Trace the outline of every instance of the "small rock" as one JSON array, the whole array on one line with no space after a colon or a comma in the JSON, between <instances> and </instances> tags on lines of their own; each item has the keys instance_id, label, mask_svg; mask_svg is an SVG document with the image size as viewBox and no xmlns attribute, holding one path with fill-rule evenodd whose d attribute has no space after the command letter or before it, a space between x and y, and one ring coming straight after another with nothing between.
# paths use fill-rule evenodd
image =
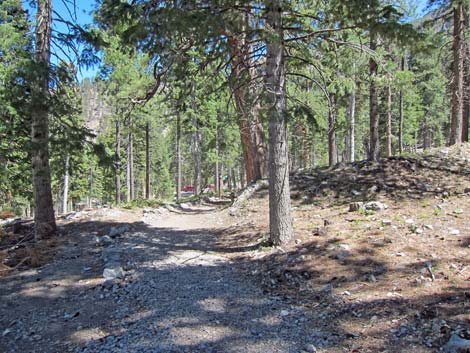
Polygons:
<instances>
[{"instance_id":1,"label":"small rock","mask_svg":"<svg viewBox=\"0 0 470 353\"><path fill-rule=\"evenodd\" d=\"M80 313L78 310L77 312L68 314L69 313L64 314L63 318L66 322L67 321L74 318L79 316L80 314Z\"/></svg>"},{"instance_id":2,"label":"small rock","mask_svg":"<svg viewBox=\"0 0 470 353\"><path fill-rule=\"evenodd\" d=\"M318 227L313 231L313 235L316 236L326 236L328 233L328 231L326 227Z\"/></svg>"},{"instance_id":3,"label":"small rock","mask_svg":"<svg viewBox=\"0 0 470 353\"><path fill-rule=\"evenodd\" d=\"M121 235L126 232L128 232L130 228L129 227L128 225L124 225L122 226L116 227L112 227L109 232L109 236L112 238L114 238Z\"/></svg>"},{"instance_id":4,"label":"small rock","mask_svg":"<svg viewBox=\"0 0 470 353\"><path fill-rule=\"evenodd\" d=\"M455 214L462 214L463 213L463 209L459 208L457 209L456 209L452 212Z\"/></svg>"},{"instance_id":5,"label":"small rock","mask_svg":"<svg viewBox=\"0 0 470 353\"><path fill-rule=\"evenodd\" d=\"M383 219L381 223L382 223L382 226L390 226L392 223L393 222L389 219Z\"/></svg>"},{"instance_id":6,"label":"small rock","mask_svg":"<svg viewBox=\"0 0 470 353\"><path fill-rule=\"evenodd\" d=\"M447 344L443 347L443 351L447 353L453 353L468 352L470 349L470 339L467 339L460 337L460 332L456 332L452 334L450 339Z\"/></svg>"},{"instance_id":7,"label":"small rock","mask_svg":"<svg viewBox=\"0 0 470 353\"><path fill-rule=\"evenodd\" d=\"M119 266L117 267L109 268L105 268L103 272L103 277L107 280L120 279L124 278L125 274L123 269L121 269L123 268Z\"/></svg>"},{"instance_id":8,"label":"small rock","mask_svg":"<svg viewBox=\"0 0 470 353\"><path fill-rule=\"evenodd\" d=\"M373 275L375 274L370 274L367 278L368 282L372 282L373 283L377 282L377 280L375 276Z\"/></svg>"},{"instance_id":9,"label":"small rock","mask_svg":"<svg viewBox=\"0 0 470 353\"><path fill-rule=\"evenodd\" d=\"M424 225L424 228L430 230L434 230L434 227L433 226L429 224L430 225Z\"/></svg>"},{"instance_id":10,"label":"small rock","mask_svg":"<svg viewBox=\"0 0 470 353\"><path fill-rule=\"evenodd\" d=\"M280 315L281 317L285 317L289 315L289 311L287 310L281 310Z\"/></svg>"},{"instance_id":11,"label":"small rock","mask_svg":"<svg viewBox=\"0 0 470 353\"><path fill-rule=\"evenodd\" d=\"M449 228L449 234L452 235L456 236L460 235L460 231L457 229L453 228Z\"/></svg>"},{"instance_id":12,"label":"small rock","mask_svg":"<svg viewBox=\"0 0 470 353\"><path fill-rule=\"evenodd\" d=\"M366 210L381 211L387 209L388 207L386 204L378 201L372 201L365 204L364 203L364 207Z\"/></svg>"},{"instance_id":13,"label":"small rock","mask_svg":"<svg viewBox=\"0 0 470 353\"><path fill-rule=\"evenodd\" d=\"M357 196L361 195L361 192L354 189L352 191L351 189L351 193L355 196Z\"/></svg>"},{"instance_id":14,"label":"small rock","mask_svg":"<svg viewBox=\"0 0 470 353\"><path fill-rule=\"evenodd\" d=\"M316 353L317 351L316 347L312 344L307 344L304 346L304 350L309 353Z\"/></svg>"},{"instance_id":15,"label":"small rock","mask_svg":"<svg viewBox=\"0 0 470 353\"><path fill-rule=\"evenodd\" d=\"M407 219L405 219L405 224L410 225L414 225L414 223L415 223L413 219L409 218Z\"/></svg>"}]
</instances>

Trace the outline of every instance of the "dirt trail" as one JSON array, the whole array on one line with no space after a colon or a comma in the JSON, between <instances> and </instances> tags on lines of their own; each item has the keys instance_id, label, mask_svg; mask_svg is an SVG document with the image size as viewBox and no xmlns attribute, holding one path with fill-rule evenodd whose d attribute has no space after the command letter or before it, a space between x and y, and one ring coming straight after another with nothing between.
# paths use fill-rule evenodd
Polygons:
<instances>
[{"instance_id":1,"label":"dirt trail","mask_svg":"<svg viewBox=\"0 0 470 353\"><path fill-rule=\"evenodd\" d=\"M0 280L0 352L6 352L190 352L290 352L315 351L310 342L312 334L307 327L315 327L302 307L292 307L281 298L264 294L261 288L243 279L232 262L231 257L217 246L217 230L223 222L220 212L206 207L187 208L182 214L169 213L144 218L145 222L129 223L129 231L118 237L108 246L97 246L94 232L77 234L74 243L66 247L60 259L44 267ZM103 283L102 274L104 263L109 256L118 258L125 271L125 280ZM100 220L98 229L110 228L116 224L111 220ZM91 219L92 229L98 228Z\"/></svg>"}]
</instances>

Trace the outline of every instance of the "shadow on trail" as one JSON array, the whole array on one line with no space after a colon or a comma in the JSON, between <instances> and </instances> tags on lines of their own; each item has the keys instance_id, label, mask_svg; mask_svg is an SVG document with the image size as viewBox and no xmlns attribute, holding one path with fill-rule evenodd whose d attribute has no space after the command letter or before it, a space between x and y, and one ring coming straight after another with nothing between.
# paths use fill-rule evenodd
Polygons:
<instances>
[{"instance_id":1,"label":"shadow on trail","mask_svg":"<svg viewBox=\"0 0 470 353\"><path fill-rule=\"evenodd\" d=\"M76 352L266 352L300 352L306 344L312 344L328 352L352 351L365 340L372 340L377 352L432 352L444 342L446 337L436 334L434 324L444 320L451 325L470 325L463 314L469 312L468 289L448 286L445 292L418 296L412 299L397 296L354 301L335 293L337 283L357 282L359 277L369 274L384 275L397 271L407 272L406 268L394 269L374 258L374 254L361 248L348 258L328 257L326 247L319 247L316 241L287 253L272 253L261 260L250 256L250 251L258 248L260 232L238 229L206 229L186 230L152 227L139 223L130 224L130 234L120 237L110 246L124 249L125 269L129 272L128 279L114 289L103 290L101 275L103 267L93 233L106 234L116 223L90 221L70 224L63 230L74 235L59 262L35 271L30 271L0 280L0 332L11 331L0 336L0 352L62 352L74 346L88 345ZM330 272L328 267L308 271L302 256L325 256L328 261L345 266L344 276ZM245 256L233 261L225 260L224 255L233 251ZM315 288L305 292L302 284L307 281L315 284ZM365 329L361 332L354 328L358 325ZM188 257L178 257L187 251ZM412 271L423 264L415 264ZM387 325L375 325L384 321Z\"/></svg>"}]
</instances>

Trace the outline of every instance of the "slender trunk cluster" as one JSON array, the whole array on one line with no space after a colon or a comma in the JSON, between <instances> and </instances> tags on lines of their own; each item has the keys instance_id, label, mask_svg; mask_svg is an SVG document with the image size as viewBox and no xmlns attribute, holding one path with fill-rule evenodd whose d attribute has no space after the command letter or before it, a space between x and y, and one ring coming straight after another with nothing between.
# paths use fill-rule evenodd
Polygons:
<instances>
[{"instance_id":1,"label":"slender trunk cluster","mask_svg":"<svg viewBox=\"0 0 470 353\"><path fill-rule=\"evenodd\" d=\"M31 132L32 152L32 161L34 208L35 234L36 239L43 239L55 234L56 227L51 187L51 177L49 161L49 126L48 119L50 60L50 50L52 15L52 2L49 0L38 0L37 21L35 36L35 64L37 65L31 93L32 109L32 128Z\"/></svg>"}]
</instances>

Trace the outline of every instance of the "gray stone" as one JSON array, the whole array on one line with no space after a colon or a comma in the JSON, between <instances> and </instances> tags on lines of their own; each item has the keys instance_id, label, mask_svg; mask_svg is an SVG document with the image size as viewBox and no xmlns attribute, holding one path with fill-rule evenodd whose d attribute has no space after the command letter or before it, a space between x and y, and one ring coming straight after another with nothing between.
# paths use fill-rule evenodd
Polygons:
<instances>
[{"instance_id":1,"label":"gray stone","mask_svg":"<svg viewBox=\"0 0 470 353\"><path fill-rule=\"evenodd\" d=\"M447 344L443 347L443 351L447 353L457 353L464 352L470 350L470 340L460 337L459 332L455 332L451 337Z\"/></svg>"},{"instance_id":2,"label":"gray stone","mask_svg":"<svg viewBox=\"0 0 470 353\"><path fill-rule=\"evenodd\" d=\"M120 279L124 278L125 274L123 269L119 266L120 267L106 268L104 269L103 273L103 277L107 280Z\"/></svg>"},{"instance_id":3,"label":"gray stone","mask_svg":"<svg viewBox=\"0 0 470 353\"><path fill-rule=\"evenodd\" d=\"M364 207L366 210L381 211L387 209L388 207L386 204L378 201L372 201L365 204L364 203Z\"/></svg>"},{"instance_id":4,"label":"gray stone","mask_svg":"<svg viewBox=\"0 0 470 353\"><path fill-rule=\"evenodd\" d=\"M313 353L317 352L317 351L316 347L312 344L307 344L304 346L304 350L309 353Z\"/></svg>"}]
</instances>

